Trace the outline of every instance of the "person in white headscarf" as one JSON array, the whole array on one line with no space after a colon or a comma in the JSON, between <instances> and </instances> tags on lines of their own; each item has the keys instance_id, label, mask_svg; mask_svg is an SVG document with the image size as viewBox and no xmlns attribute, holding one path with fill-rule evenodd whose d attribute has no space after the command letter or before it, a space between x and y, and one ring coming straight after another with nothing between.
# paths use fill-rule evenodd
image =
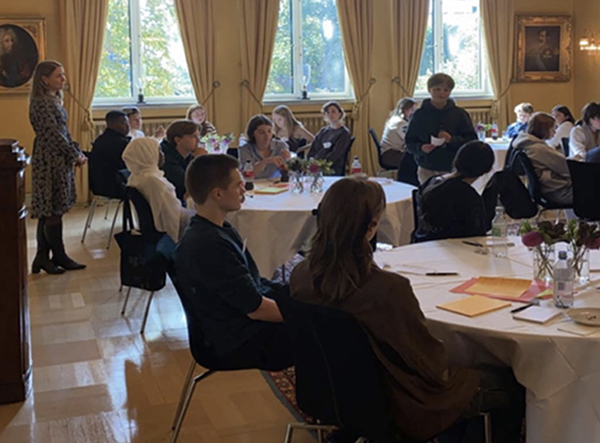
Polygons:
<instances>
[{"instance_id":1,"label":"person in white headscarf","mask_svg":"<svg viewBox=\"0 0 600 443\"><path fill-rule=\"evenodd\" d=\"M176 197L175 188L164 176L164 172L159 169L159 164L161 157L159 143L155 138L141 137L133 140L129 143L122 154L122 158L131 174L128 180L127 185L137 189L148 202L151 208L156 229L161 232L165 232L177 243L194 212L183 207L181 203Z\"/></svg>"}]
</instances>

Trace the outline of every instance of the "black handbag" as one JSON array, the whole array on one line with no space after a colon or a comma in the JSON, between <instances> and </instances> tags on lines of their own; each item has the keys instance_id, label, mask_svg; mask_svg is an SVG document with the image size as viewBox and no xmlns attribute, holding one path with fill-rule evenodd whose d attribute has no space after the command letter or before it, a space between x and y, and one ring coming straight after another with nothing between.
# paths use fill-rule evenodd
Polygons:
<instances>
[{"instance_id":1,"label":"black handbag","mask_svg":"<svg viewBox=\"0 0 600 443\"><path fill-rule=\"evenodd\" d=\"M120 270L121 284L124 286L137 288L149 291L158 291L166 285L167 258L160 252L158 247L160 240L151 242L140 232L134 230L131 208L129 199L126 197L123 202L123 231L114 235L121 251L120 264Z\"/></svg>"}]
</instances>

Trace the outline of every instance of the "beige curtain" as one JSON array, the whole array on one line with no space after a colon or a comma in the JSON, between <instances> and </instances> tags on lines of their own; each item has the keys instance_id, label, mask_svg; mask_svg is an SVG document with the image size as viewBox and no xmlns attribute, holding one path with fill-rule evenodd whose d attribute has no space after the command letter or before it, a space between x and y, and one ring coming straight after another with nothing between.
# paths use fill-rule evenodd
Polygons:
<instances>
[{"instance_id":1,"label":"beige curtain","mask_svg":"<svg viewBox=\"0 0 600 443\"><path fill-rule=\"evenodd\" d=\"M356 101L353 111L353 135L355 139L350 158L355 155L359 156L364 172L374 176L378 168L378 163L376 150L370 147L368 130L370 123L370 104L369 91L376 81L372 76L373 30L373 15L372 0L337 0L337 6L345 58L356 97Z\"/></svg>"},{"instance_id":2,"label":"beige curtain","mask_svg":"<svg viewBox=\"0 0 600 443\"><path fill-rule=\"evenodd\" d=\"M241 91L242 97L242 108L241 121L244 126L253 115L262 113L262 101L269 75L277 28L279 12L279 0L240 0L239 4L241 17L240 22L241 33L242 75Z\"/></svg>"},{"instance_id":3,"label":"beige curtain","mask_svg":"<svg viewBox=\"0 0 600 443\"><path fill-rule=\"evenodd\" d=\"M392 55L391 59L394 76L391 80L394 84L392 99L392 108L399 99L406 96L410 97L414 95L420 65L427 26L429 7L429 0L392 0Z\"/></svg>"},{"instance_id":4,"label":"beige curtain","mask_svg":"<svg viewBox=\"0 0 600 443\"><path fill-rule=\"evenodd\" d=\"M513 67L514 41L514 0L481 0L482 17L489 64L491 81L495 99L492 109L492 117L498 124L499 128L505 128L511 119L512 114L509 106L508 91L511 85L511 78Z\"/></svg>"},{"instance_id":5,"label":"beige curtain","mask_svg":"<svg viewBox=\"0 0 600 443\"><path fill-rule=\"evenodd\" d=\"M65 68L69 85L69 89L65 95L65 104L68 114L68 122L70 131L74 139L80 143L82 150L90 150L93 133L93 124L90 110L97 79L106 24L108 4L108 0L60 0L60 16L65 58L62 62ZM76 181L78 198L79 202L88 201L89 196L87 167L77 168Z\"/></svg>"},{"instance_id":6,"label":"beige curtain","mask_svg":"<svg viewBox=\"0 0 600 443\"><path fill-rule=\"evenodd\" d=\"M219 82L215 80L215 68L216 62L215 49L214 0L175 0L175 4L181 32L188 67L197 100L206 107L210 117L210 121L216 124L215 97L214 90L220 86Z\"/></svg>"}]
</instances>

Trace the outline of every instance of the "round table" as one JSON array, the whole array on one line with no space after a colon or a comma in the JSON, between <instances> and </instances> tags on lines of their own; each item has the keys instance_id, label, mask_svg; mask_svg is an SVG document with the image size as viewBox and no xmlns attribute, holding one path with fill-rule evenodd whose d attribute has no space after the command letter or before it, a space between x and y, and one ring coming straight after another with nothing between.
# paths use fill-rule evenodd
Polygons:
<instances>
[{"instance_id":1,"label":"round table","mask_svg":"<svg viewBox=\"0 0 600 443\"><path fill-rule=\"evenodd\" d=\"M565 314L542 325L513 319L509 311L521 303L513 302L513 306L476 317L470 318L442 310L435 306L468 296L448 291L471 277L494 276L532 278L532 255L516 238L512 238L516 246L509 248L508 258L476 254L475 247L467 245L456 239L416 244L375 254L380 265L409 278L432 332L446 343L450 357L457 363L468 365L501 362L512 367L518 381L527 388L527 443L585 443L600 441L600 328L589 336L579 336L558 330L560 326L571 322ZM592 272L590 284L579 288L574 307L600 307L600 292L595 288L600 282L600 274ZM427 271L457 271L459 276L437 277L418 275ZM590 266L592 270L600 268L600 251L590 251ZM543 305L554 306L549 299Z\"/></svg>"},{"instance_id":2,"label":"round table","mask_svg":"<svg viewBox=\"0 0 600 443\"><path fill-rule=\"evenodd\" d=\"M288 191L275 195L254 194L252 198L247 197L240 210L229 214L227 219L247 242L247 246L263 276L270 277L276 269L295 255L316 230L316 221L312 213L322 199L323 194L312 194L306 190L300 194L294 194ZM387 179L373 178L381 183L386 195L387 205L384 217L378 231L378 241L398 246L410 243L410 235L414 227L411 193L414 187ZM325 177L325 190L342 177ZM267 182L257 182L257 188L268 186Z\"/></svg>"}]
</instances>

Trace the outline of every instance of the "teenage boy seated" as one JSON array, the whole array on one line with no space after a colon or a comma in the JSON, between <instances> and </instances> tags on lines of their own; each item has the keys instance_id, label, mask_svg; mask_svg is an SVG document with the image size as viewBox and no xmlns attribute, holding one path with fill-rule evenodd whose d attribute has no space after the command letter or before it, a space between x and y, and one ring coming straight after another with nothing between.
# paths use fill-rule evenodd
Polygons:
<instances>
[{"instance_id":1,"label":"teenage boy seated","mask_svg":"<svg viewBox=\"0 0 600 443\"><path fill-rule=\"evenodd\" d=\"M199 147L199 126L191 120L178 120L171 123L167 129L166 133L166 137L161 143L161 148L165 158L165 161L161 169L165 172L165 178L175 186L177 197L185 207L185 196L186 192L185 179L185 173L188 166L195 156L206 154L206 150Z\"/></svg>"},{"instance_id":2,"label":"teenage boy seated","mask_svg":"<svg viewBox=\"0 0 600 443\"><path fill-rule=\"evenodd\" d=\"M234 228L225 220L228 213L239 210L244 199L244 181L240 173L238 160L228 155L206 155L194 159L188 167L186 175L186 187L196 206L196 211L175 251L175 267L187 308L186 314L194 316L195 323L199 324L205 339L211 346L223 364L271 370L280 370L293 364L288 337L284 328L281 314L274 299L289 296L289 286L271 281L261 277L245 242Z\"/></svg>"},{"instance_id":3,"label":"teenage boy seated","mask_svg":"<svg viewBox=\"0 0 600 443\"><path fill-rule=\"evenodd\" d=\"M465 110L455 105L450 95L455 85L454 80L448 74L438 73L431 76L427 81L427 85L431 98L423 101L421 108L415 111L409 123L405 138L407 150L413 155L418 166L418 178L421 185L430 177L451 172L454 159L459 148L468 141L476 140L477 136L469 115Z\"/></svg>"},{"instance_id":4,"label":"teenage boy seated","mask_svg":"<svg viewBox=\"0 0 600 443\"><path fill-rule=\"evenodd\" d=\"M92 182L93 192L105 197L119 197L122 191L119 183L117 180L117 174L119 170L127 169L122 159L122 154L125 148L132 138L128 136L130 128L128 118L124 112L116 110L111 110L105 116L106 128L103 133L96 138L92 143L92 149L90 167L90 181Z\"/></svg>"}]
</instances>

